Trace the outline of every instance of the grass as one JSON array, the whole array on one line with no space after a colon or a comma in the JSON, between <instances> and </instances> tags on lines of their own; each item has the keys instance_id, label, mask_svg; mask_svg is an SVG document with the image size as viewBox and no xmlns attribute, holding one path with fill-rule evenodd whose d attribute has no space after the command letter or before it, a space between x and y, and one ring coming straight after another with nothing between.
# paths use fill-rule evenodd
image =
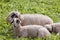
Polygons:
<instances>
[{"instance_id":1,"label":"grass","mask_svg":"<svg viewBox=\"0 0 60 40\"><path fill-rule=\"evenodd\" d=\"M18 11L22 14L31 13L29 14L35 13L40 14L47 15L52 18L54 22L59 22L60 20L60 0L0 0L0 40L21 40L19 39L24 40L30 40L27 38L13 38L12 27L11 25L6 22L6 19L9 13L10 12L14 10ZM52 37L46 40L59 40L60 38L60 37L56 37L56 36L52 34ZM39 39L35 38L36 39L30 39L33 40L41 40L43 39Z\"/></svg>"}]
</instances>

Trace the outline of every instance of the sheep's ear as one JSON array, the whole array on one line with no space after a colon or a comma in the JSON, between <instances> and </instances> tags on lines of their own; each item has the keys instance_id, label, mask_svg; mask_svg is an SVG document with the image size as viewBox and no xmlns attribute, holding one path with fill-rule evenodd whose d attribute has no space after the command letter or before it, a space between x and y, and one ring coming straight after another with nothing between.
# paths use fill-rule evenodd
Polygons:
<instances>
[{"instance_id":1,"label":"sheep's ear","mask_svg":"<svg viewBox=\"0 0 60 40\"><path fill-rule=\"evenodd\" d=\"M11 23L12 19L11 15L12 17L12 14L9 14L7 18L7 22Z\"/></svg>"},{"instance_id":2,"label":"sheep's ear","mask_svg":"<svg viewBox=\"0 0 60 40\"><path fill-rule=\"evenodd\" d=\"M11 16L12 19L15 15L14 12Z\"/></svg>"}]
</instances>

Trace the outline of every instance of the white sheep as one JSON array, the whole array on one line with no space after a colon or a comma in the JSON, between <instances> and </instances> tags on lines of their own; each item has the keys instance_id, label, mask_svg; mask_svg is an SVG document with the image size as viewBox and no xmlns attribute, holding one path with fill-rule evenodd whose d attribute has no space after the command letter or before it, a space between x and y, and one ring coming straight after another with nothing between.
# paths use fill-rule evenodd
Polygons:
<instances>
[{"instance_id":1,"label":"white sheep","mask_svg":"<svg viewBox=\"0 0 60 40\"><path fill-rule=\"evenodd\" d=\"M12 28L14 28L14 32L16 36L25 37L44 37L42 38L46 37L50 37L51 34L50 33L47 29L42 26L38 25L31 25L21 26L20 22L21 24L21 22L19 18L14 18L13 21L13 23L12 23L14 27Z\"/></svg>"},{"instance_id":2,"label":"white sheep","mask_svg":"<svg viewBox=\"0 0 60 40\"><path fill-rule=\"evenodd\" d=\"M10 12L12 13L8 15L7 20L10 24L13 20L13 18L19 18L21 20L21 24L22 26L29 25L41 25L52 24L53 22L53 20L49 17L45 15L39 14L20 14L19 12L13 11L14 12Z\"/></svg>"},{"instance_id":3,"label":"white sheep","mask_svg":"<svg viewBox=\"0 0 60 40\"><path fill-rule=\"evenodd\" d=\"M60 23L54 23L52 24L48 24L44 26L49 30L49 31L57 34L58 36L60 33Z\"/></svg>"}]
</instances>

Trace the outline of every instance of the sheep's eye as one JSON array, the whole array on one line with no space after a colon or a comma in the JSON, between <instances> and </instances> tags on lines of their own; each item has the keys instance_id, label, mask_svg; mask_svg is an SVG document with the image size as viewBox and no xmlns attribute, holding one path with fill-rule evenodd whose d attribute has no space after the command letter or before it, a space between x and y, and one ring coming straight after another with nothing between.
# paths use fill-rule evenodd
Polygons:
<instances>
[{"instance_id":1,"label":"sheep's eye","mask_svg":"<svg viewBox=\"0 0 60 40\"><path fill-rule=\"evenodd\" d=\"M15 18L13 17L17 18L19 17L15 14L14 14L10 17Z\"/></svg>"},{"instance_id":2,"label":"sheep's eye","mask_svg":"<svg viewBox=\"0 0 60 40\"><path fill-rule=\"evenodd\" d=\"M17 20L16 23L19 23L19 20Z\"/></svg>"},{"instance_id":3,"label":"sheep's eye","mask_svg":"<svg viewBox=\"0 0 60 40\"><path fill-rule=\"evenodd\" d=\"M11 17L13 18L15 15L14 13Z\"/></svg>"}]
</instances>

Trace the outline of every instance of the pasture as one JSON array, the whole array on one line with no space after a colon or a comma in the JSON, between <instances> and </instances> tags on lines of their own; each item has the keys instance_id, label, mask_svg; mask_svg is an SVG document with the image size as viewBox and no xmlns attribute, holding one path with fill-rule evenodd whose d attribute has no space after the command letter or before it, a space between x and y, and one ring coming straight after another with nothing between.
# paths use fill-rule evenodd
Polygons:
<instances>
[{"instance_id":1,"label":"pasture","mask_svg":"<svg viewBox=\"0 0 60 40\"><path fill-rule=\"evenodd\" d=\"M30 38L13 38L13 34L12 31L13 33L12 29L12 25L8 23L7 23L6 19L9 14L9 12L14 11L12 10L18 11L22 14L29 14L27 13L32 14L40 14L47 15L52 18L54 22L60 22L60 0L0 0L0 40L44 40L40 38L28 39ZM51 38L46 38L46 40L60 40L60 36L55 36L55 34L52 34Z\"/></svg>"}]
</instances>

